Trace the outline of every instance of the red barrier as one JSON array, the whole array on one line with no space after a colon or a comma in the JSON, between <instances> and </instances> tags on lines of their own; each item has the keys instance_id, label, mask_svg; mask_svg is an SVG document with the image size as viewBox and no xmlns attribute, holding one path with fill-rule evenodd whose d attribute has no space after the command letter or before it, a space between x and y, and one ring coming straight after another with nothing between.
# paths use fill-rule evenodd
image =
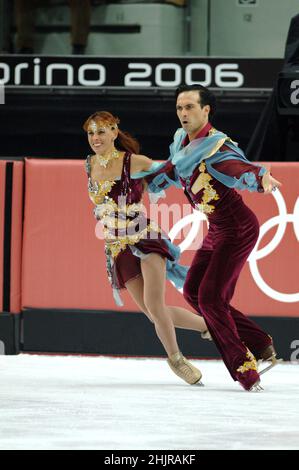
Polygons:
<instances>
[{"instance_id":1,"label":"red barrier","mask_svg":"<svg viewBox=\"0 0 299 470\"><path fill-rule=\"evenodd\" d=\"M271 172L283 185L280 190L270 195L242 192L243 200L255 211L260 223L260 231L266 228L266 224L273 225L265 235L260 244L259 249L264 247L269 249L269 254L253 263L250 270L247 262L238 282L234 298L234 304L242 310L254 315L277 316L299 316L299 254L298 250L299 234L299 200L298 196L299 180L299 163L271 163ZM278 235L281 234L276 243L273 243L274 237ZM297 202L297 209L294 208Z\"/></svg>"},{"instance_id":2,"label":"red barrier","mask_svg":"<svg viewBox=\"0 0 299 470\"><path fill-rule=\"evenodd\" d=\"M88 197L87 190L87 181L83 161L26 159L26 191L23 248L22 307L122 310L114 304L110 287L107 279L103 243L95 237L95 222L92 212L93 206ZM232 304L244 312L252 315L275 316L299 316L298 301L291 301L291 294L298 292L299 265L298 260L298 241L295 235L292 216L298 195L299 163L273 163L271 172L284 184L280 192L276 191L281 214L278 219L273 221L281 224L270 229L261 242L261 248L270 242L279 227L282 237L275 250L256 262L252 262L251 271L248 262L241 275ZM256 212L263 230L263 224L279 214L278 205L273 195L254 194L242 191L245 202ZM173 286L167 283L167 303L187 306L182 296ZM186 201L182 191L171 188L162 202L185 204ZM128 293L124 291L125 310L139 310L131 300ZM195 251L185 251L182 256L182 264L189 264ZM283 225L285 219L289 219L285 231ZM286 207L287 216L283 214L284 203Z\"/></svg>"}]
</instances>

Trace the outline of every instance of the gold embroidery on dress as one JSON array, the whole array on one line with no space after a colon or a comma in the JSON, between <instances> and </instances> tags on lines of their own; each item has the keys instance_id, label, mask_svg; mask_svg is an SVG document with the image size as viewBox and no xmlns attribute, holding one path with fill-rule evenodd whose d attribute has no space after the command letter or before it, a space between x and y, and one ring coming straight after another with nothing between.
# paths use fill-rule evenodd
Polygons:
<instances>
[{"instance_id":1,"label":"gold embroidery on dress","mask_svg":"<svg viewBox=\"0 0 299 470\"><path fill-rule=\"evenodd\" d=\"M250 360L249 361L245 361L237 370L237 372L245 373L246 371L251 370L257 371L257 363L255 358L251 352L247 349L246 357Z\"/></svg>"},{"instance_id":2,"label":"gold embroidery on dress","mask_svg":"<svg viewBox=\"0 0 299 470\"><path fill-rule=\"evenodd\" d=\"M116 181L112 180L103 180L92 183L91 178L89 178L88 185L88 189L90 198L95 205L100 204L102 203L105 196L110 192L112 188L116 183Z\"/></svg>"},{"instance_id":3,"label":"gold embroidery on dress","mask_svg":"<svg viewBox=\"0 0 299 470\"><path fill-rule=\"evenodd\" d=\"M131 235L127 235L123 237L116 235L111 234L108 228L104 227L104 236L106 240L106 246L113 258L117 257L119 253L127 247L127 245L133 245L137 243L142 239L146 238L148 232L154 231L158 233L162 230L154 222L150 222L144 229L135 234Z\"/></svg>"},{"instance_id":4,"label":"gold embroidery on dress","mask_svg":"<svg viewBox=\"0 0 299 470\"><path fill-rule=\"evenodd\" d=\"M103 227L103 231L106 247L114 259L128 245L133 245L137 243L142 239L147 237L148 232L154 231L158 233L162 231L155 222L151 222L136 233L130 234L130 229L134 230L138 223L138 219L143 213L144 207L142 203L124 204L118 204L108 195L116 181L109 180L92 183L91 178L89 178L88 185L88 190L90 198L95 205L94 213L97 219L102 221ZM123 236L115 233L115 230L126 230Z\"/></svg>"},{"instance_id":5,"label":"gold embroidery on dress","mask_svg":"<svg viewBox=\"0 0 299 470\"><path fill-rule=\"evenodd\" d=\"M206 172L206 167L205 162L201 162L199 168L200 174L192 186L191 191L195 194L199 192L200 190L204 189L202 199L202 203L196 204L199 210L207 214L213 213L215 206L209 203L213 200L218 200L219 196L213 187L210 183L212 176Z\"/></svg>"}]
</instances>

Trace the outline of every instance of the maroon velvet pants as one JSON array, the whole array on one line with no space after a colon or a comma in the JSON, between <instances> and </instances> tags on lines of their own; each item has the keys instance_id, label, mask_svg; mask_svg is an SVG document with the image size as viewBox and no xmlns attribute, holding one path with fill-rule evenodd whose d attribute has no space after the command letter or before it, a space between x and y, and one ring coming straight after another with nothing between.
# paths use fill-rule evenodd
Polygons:
<instances>
[{"instance_id":1,"label":"maroon velvet pants","mask_svg":"<svg viewBox=\"0 0 299 470\"><path fill-rule=\"evenodd\" d=\"M220 215L211 217L208 234L203 243L202 247L196 253L186 279L184 287L184 297L193 308L203 316L213 339L233 379L237 381L235 371L249 359L246 357L247 347L255 356L270 344L272 339L253 322L240 312L230 305L237 280L241 270L257 240L259 231L259 225L256 217L250 209L240 200Z\"/></svg>"}]
</instances>

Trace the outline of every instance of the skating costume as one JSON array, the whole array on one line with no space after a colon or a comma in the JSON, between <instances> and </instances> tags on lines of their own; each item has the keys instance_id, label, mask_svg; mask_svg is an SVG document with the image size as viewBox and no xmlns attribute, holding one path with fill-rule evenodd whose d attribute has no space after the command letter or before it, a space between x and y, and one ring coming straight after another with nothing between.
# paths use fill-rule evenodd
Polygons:
<instances>
[{"instance_id":1,"label":"skating costume","mask_svg":"<svg viewBox=\"0 0 299 470\"><path fill-rule=\"evenodd\" d=\"M179 248L173 244L157 224L146 218L142 201L142 197L144 189L142 178L135 178L130 172L131 154L127 152L124 157L121 177L116 180L92 181L90 155L86 160L86 170L88 177L88 190L90 198L95 205L94 212L96 218L102 222L105 242L106 266L109 279L113 289L114 299L118 305L123 305L118 290L125 288L125 283L141 275L141 267L140 260L152 253L156 253L167 259L166 270L167 278L174 282L177 288L183 287L187 272L187 267L182 266L177 263L180 253Z\"/></svg>"},{"instance_id":2,"label":"skating costume","mask_svg":"<svg viewBox=\"0 0 299 470\"><path fill-rule=\"evenodd\" d=\"M182 128L176 132L173 143L170 148L171 154L167 162L148 174L147 179L150 191L161 195L161 191L172 184L182 187L191 205L206 214L209 224L209 229L201 247L196 253L188 273L184 287L184 297L193 308L203 316L215 343L233 379L238 381L248 390L258 378L255 360L251 353L258 358L261 351L271 344L271 338L254 323L230 304L240 272L256 243L259 233L259 225L256 216L244 203L241 197L233 188L264 192L260 181L267 169L250 163L236 144L224 134L216 130L208 123L193 141L189 142L188 136Z\"/></svg>"}]
</instances>

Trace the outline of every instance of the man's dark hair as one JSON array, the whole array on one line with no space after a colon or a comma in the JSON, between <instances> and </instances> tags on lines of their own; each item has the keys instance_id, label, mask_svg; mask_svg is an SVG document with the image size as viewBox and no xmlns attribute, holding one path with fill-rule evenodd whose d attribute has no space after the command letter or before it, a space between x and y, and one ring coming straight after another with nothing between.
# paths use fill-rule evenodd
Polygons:
<instances>
[{"instance_id":1,"label":"man's dark hair","mask_svg":"<svg viewBox=\"0 0 299 470\"><path fill-rule=\"evenodd\" d=\"M214 94L207 88L199 84L194 84L192 85L183 85L177 88L176 91L176 100L179 95L180 94L184 92L194 91L198 91L199 95L199 103L200 103L202 107L206 105L210 105L210 111L209 116L211 117L215 114L216 110L216 98Z\"/></svg>"}]
</instances>

